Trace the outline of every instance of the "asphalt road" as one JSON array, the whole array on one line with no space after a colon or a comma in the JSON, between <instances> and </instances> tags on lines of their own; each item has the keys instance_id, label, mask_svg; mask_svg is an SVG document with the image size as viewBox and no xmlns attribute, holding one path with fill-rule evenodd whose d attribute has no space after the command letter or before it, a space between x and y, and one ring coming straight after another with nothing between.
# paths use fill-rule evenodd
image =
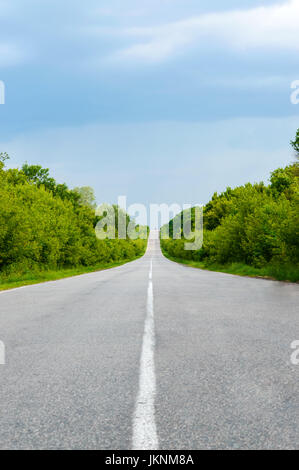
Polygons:
<instances>
[{"instance_id":1,"label":"asphalt road","mask_svg":"<svg viewBox=\"0 0 299 470\"><path fill-rule=\"evenodd\" d=\"M115 269L0 293L0 338L6 347L6 365L0 365L0 449L130 449L135 448L186 449L299 449L299 367L291 363L291 343L299 337L299 286L197 270L170 262L162 256L158 242L151 240L146 254L142 259Z\"/></svg>"}]
</instances>

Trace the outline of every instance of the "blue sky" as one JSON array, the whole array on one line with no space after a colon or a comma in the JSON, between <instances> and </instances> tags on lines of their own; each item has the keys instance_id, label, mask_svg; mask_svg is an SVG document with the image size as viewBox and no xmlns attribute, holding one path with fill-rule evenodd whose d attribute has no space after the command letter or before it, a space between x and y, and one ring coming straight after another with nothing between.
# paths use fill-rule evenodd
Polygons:
<instances>
[{"instance_id":1,"label":"blue sky","mask_svg":"<svg viewBox=\"0 0 299 470\"><path fill-rule=\"evenodd\" d=\"M299 125L299 107L290 103L291 82L299 79L298 55L299 49L298 32L299 0L286 1L186 0L63 0L0 0L0 79L6 84L6 104L0 107L0 151L8 151L12 157L11 166L19 166L25 161L49 167L56 178L72 186L92 185L95 189L98 201L115 202L118 195L127 195L129 203L206 203L214 192L249 181L266 179L270 171L291 161L292 155L289 143Z\"/></svg>"}]
</instances>

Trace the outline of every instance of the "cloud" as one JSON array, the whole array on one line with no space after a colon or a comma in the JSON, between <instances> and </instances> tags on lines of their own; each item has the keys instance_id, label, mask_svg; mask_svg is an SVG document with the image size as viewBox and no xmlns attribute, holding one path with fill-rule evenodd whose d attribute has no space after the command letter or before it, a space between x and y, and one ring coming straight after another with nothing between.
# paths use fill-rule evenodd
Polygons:
<instances>
[{"instance_id":1,"label":"cloud","mask_svg":"<svg viewBox=\"0 0 299 470\"><path fill-rule=\"evenodd\" d=\"M210 78L206 81L202 81L202 83L223 88L233 88L237 90L248 90L271 89L286 89L292 81L292 76L252 76L252 75L244 77L245 76L235 76L224 77L220 76Z\"/></svg>"},{"instance_id":2,"label":"cloud","mask_svg":"<svg viewBox=\"0 0 299 470\"><path fill-rule=\"evenodd\" d=\"M4 141L0 139L0 151L7 151L12 159L8 163L13 167L20 165L27 160L31 164L40 164L50 169L57 181L61 182L65 181L70 187L86 185L92 185L96 191L98 202L105 201L116 202L119 195L123 194L128 196L130 202L206 203L215 191L222 191L228 185L233 187L251 181L266 180L273 169L290 163L294 157L289 142L294 137L299 120L296 116L278 119L256 118L220 120L212 122L159 122L131 124L98 124L74 127L56 128L25 133Z\"/></svg>"},{"instance_id":3,"label":"cloud","mask_svg":"<svg viewBox=\"0 0 299 470\"><path fill-rule=\"evenodd\" d=\"M1 32L0 47L0 67L3 68L21 65L29 59L32 55L32 47L28 45L28 40L21 35L22 27L16 23L21 17L23 21L23 18L18 10L21 8L21 4L17 1L14 3L7 0L0 0L0 28ZM14 35L12 35L12 31L14 31Z\"/></svg>"},{"instance_id":4,"label":"cloud","mask_svg":"<svg viewBox=\"0 0 299 470\"><path fill-rule=\"evenodd\" d=\"M184 20L153 27L131 28L121 31L124 36L135 39L135 44L129 46L118 51L113 57L117 59L140 61L151 63L161 62L178 54L187 48L197 46L210 47L214 44L221 47L226 46L236 50L263 48L277 49L279 48L295 50L299 50L298 33L299 0L291 0L283 3L266 7L259 7L246 10L234 10L225 12L204 14Z\"/></svg>"},{"instance_id":5,"label":"cloud","mask_svg":"<svg viewBox=\"0 0 299 470\"><path fill-rule=\"evenodd\" d=\"M23 63L27 55L22 48L15 44L11 43L0 43L0 67L8 67L18 65L21 63Z\"/></svg>"},{"instance_id":6,"label":"cloud","mask_svg":"<svg viewBox=\"0 0 299 470\"><path fill-rule=\"evenodd\" d=\"M0 0L0 17L6 16L6 15L10 10L11 12L10 4L6 1L8 0Z\"/></svg>"}]
</instances>

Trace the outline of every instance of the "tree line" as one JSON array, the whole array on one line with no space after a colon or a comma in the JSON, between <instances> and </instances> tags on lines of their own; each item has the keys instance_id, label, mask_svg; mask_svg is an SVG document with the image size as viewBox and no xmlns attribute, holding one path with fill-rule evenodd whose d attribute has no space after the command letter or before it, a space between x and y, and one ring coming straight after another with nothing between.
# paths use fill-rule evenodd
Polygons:
<instances>
[{"instance_id":1,"label":"tree line","mask_svg":"<svg viewBox=\"0 0 299 470\"><path fill-rule=\"evenodd\" d=\"M271 173L269 184L260 183L254 184L249 183L233 189L229 187L221 194L215 193L203 210L204 241L202 249L195 251L188 251L184 249L185 239L174 239L173 228L177 219L170 221L168 229L171 236L169 240L160 240L165 254L175 259L201 262L206 267L215 265L222 266L238 263L262 269L268 267L273 276L279 279L299 280L299 154L299 128L295 140L291 142L296 155L296 162L286 167L277 169ZM191 221L194 230L194 208ZM182 219L182 213L178 217Z\"/></svg>"},{"instance_id":2,"label":"tree line","mask_svg":"<svg viewBox=\"0 0 299 470\"><path fill-rule=\"evenodd\" d=\"M49 170L37 165L30 165L25 163L21 169L7 169L5 165L9 157L6 153L0 153L0 275L8 275L12 273L22 274L33 270L58 269L82 266L93 266L132 260L144 253L147 241L143 240L120 239L106 240L100 240L96 237L95 228L99 220L95 213L95 200L93 190L88 187L69 189L66 184L59 184L49 175ZM128 224L131 219L127 214Z\"/></svg>"}]
</instances>

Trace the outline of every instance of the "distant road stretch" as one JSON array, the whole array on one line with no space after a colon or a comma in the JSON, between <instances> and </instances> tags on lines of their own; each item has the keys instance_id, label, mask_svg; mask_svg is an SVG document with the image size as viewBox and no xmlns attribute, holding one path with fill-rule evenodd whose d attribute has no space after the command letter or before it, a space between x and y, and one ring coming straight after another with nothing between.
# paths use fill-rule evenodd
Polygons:
<instances>
[{"instance_id":1,"label":"distant road stretch","mask_svg":"<svg viewBox=\"0 0 299 470\"><path fill-rule=\"evenodd\" d=\"M291 363L291 343L299 338L299 286L198 270L173 263L162 256L158 240L151 239L146 255L142 259L114 269L0 293L0 339L6 348L6 365L0 365L0 449L7 449L293 449L299 449L299 367Z\"/></svg>"}]
</instances>

